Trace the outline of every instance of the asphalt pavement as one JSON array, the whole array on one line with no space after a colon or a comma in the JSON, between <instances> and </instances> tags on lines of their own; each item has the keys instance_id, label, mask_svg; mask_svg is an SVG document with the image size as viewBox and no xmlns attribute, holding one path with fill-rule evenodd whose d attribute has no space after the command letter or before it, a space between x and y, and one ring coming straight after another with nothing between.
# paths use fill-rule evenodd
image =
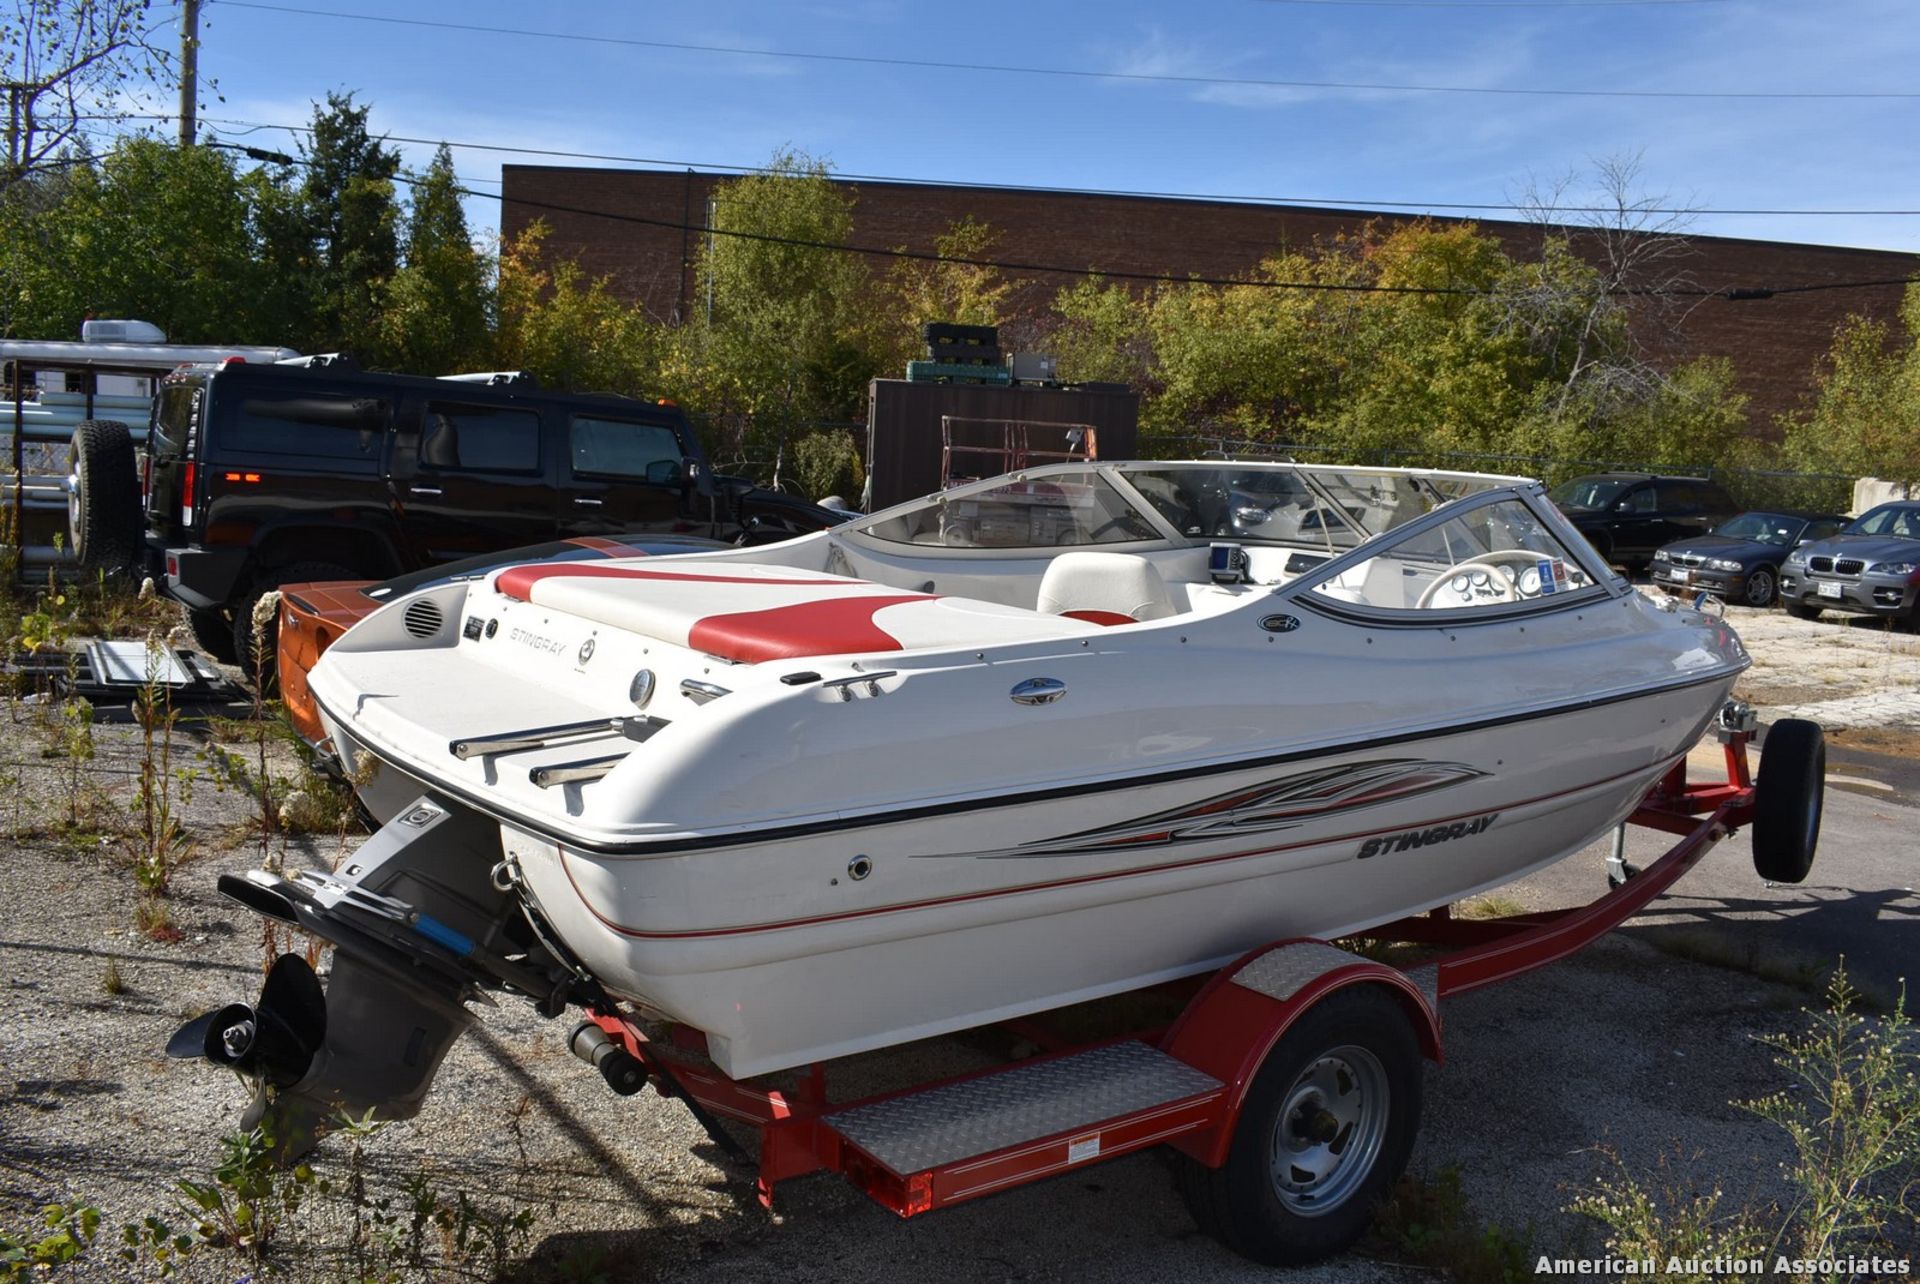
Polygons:
<instances>
[{"instance_id":1,"label":"asphalt pavement","mask_svg":"<svg viewBox=\"0 0 1920 1284\"><path fill-rule=\"evenodd\" d=\"M1790 980L1824 978L1842 957L1855 983L1882 1007L1892 1004L1904 977L1920 982L1920 818L1920 765L1909 758L1834 747L1830 750L1825 808L1816 859L1807 880L1797 885L1766 883L1752 868L1751 832L1744 830L1724 842L1619 931L1689 958ZM1504 891L1537 908L1585 903L1603 891L1609 839ZM1645 867L1665 849L1667 838L1650 830L1629 829L1628 859ZM1716 769L1720 747L1709 739L1692 758L1696 778Z\"/></svg>"}]
</instances>

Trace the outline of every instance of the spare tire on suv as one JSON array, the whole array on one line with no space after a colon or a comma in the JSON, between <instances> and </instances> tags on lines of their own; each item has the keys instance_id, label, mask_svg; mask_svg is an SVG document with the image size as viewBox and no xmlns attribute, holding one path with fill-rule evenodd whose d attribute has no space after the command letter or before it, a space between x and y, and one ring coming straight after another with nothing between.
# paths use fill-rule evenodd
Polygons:
<instances>
[{"instance_id":1,"label":"spare tire on suv","mask_svg":"<svg viewBox=\"0 0 1920 1284\"><path fill-rule=\"evenodd\" d=\"M71 472L68 479L70 538L75 555L83 567L112 570L136 566L143 548L144 526L134 446L127 425L115 420L85 420L76 426L71 443Z\"/></svg>"}]
</instances>

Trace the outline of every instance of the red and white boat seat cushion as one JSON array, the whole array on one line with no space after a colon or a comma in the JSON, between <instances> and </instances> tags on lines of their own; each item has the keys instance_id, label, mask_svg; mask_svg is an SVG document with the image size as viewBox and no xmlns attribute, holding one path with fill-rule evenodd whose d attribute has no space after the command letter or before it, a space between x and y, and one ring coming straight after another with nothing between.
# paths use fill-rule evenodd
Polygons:
<instances>
[{"instance_id":1,"label":"red and white boat seat cushion","mask_svg":"<svg viewBox=\"0 0 1920 1284\"><path fill-rule=\"evenodd\" d=\"M1003 643L1048 637L1077 636L1098 631L1099 624L969 599L903 591L867 581L791 568L747 563L719 563L671 568L608 562L525 565L504 570L495 577L494 588L505 596L737 662Z\"/></svg>"}]
</instances>

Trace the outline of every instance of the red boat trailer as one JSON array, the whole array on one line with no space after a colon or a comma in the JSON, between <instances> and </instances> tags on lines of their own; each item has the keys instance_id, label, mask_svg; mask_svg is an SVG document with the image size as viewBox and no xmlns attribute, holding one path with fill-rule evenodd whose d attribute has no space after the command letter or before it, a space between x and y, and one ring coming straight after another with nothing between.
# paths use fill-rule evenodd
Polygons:
<instances>
[{"instance_id":1,"label":"red boat trailer","mask_svg":"<svg viewBox=\"0 0 1920 1284\"><path fill-rule=\"evenodd\" d=\"M652 1041L631 1018L613 1009L593 1013L591 1024L645 1067L661 1095L682 1096L723 1147L741 1152L712 1122L713 1114L753 1125L760 1132L758 1195L769 1206L780 1181L823 1170L842 1174L885 1207L905 1218L1165 1142L1191 1160L1187 1194L1205 1226L1247 1255L1275 1263L1304 1261L1338 1249L1365 1228L1378 1187L1343 1229L1325 1215L1356 1191L1315 1185L1341 1169L1340 1138L1359 1139L1390 1158L1382 1188L1397 1178L1417 1123L1419 1059L1442 1060L1440 999L1527 973L1585 947L1639 911L1756 812L1756 787L1747 761L1752 715L1736 704L1720 724L1726 778L1709 783L1690 783L1684 756L1661 778L1626 823L1677 836L1667 853L1588 906L1488 919L1462 919L1444 907L1371 930L1366 939L1449 949L1404 970L1319 940L1282 940L1263 945L1198 983L1179 1018L1163 1028L1081 1045L1060 1039L1034 1020L1009 1023L1015 1033L1046 1051L1003 1066L853 1101L831 1102L823 1065L812 1065L787 1089L731 1079L689 1055L705 1037L683 1027ZM1294 1081L1262 1089L1263 1067L1293 1031L1313 1022L1338 1030L1346 1007L1379 1025L1404 1027L1394 1036L1410 1050L1413 1119L1400 1138L1385 1123L1360 1136L1362 1105L1341 1113L1342 1092L1393 1097L1391 1037L1378 1049L1349 1031L1327 1049L1310 1048ZM1216 1191L1237 1163L1272 1172L1281 1222L1316 1233L1303 1248L1234 1225L1236 1197Z\"/></svg>"}]
</instances>

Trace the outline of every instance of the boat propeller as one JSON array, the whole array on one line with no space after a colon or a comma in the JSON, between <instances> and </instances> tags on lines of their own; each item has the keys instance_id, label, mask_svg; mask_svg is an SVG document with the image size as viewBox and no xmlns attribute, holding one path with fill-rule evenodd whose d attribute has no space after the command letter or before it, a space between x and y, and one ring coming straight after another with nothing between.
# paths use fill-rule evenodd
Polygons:
<instances>
[{"instance_id":1,"label":"boat propeller","mask_svg":"<svg viewBox=\"0 0 1920 1284\"><path fill-rule=\"evenodd\" d=\"M300 955L285 954L273 964L256 1005L234 1003L209 1011L179 1027L167 1044L166 1054L179 1060L201 1057L276 1088L289 1088L305 1075L316 1054L324 1044L327 1028L325 994L313 970Z\"/></svg>"}]
</instances>

